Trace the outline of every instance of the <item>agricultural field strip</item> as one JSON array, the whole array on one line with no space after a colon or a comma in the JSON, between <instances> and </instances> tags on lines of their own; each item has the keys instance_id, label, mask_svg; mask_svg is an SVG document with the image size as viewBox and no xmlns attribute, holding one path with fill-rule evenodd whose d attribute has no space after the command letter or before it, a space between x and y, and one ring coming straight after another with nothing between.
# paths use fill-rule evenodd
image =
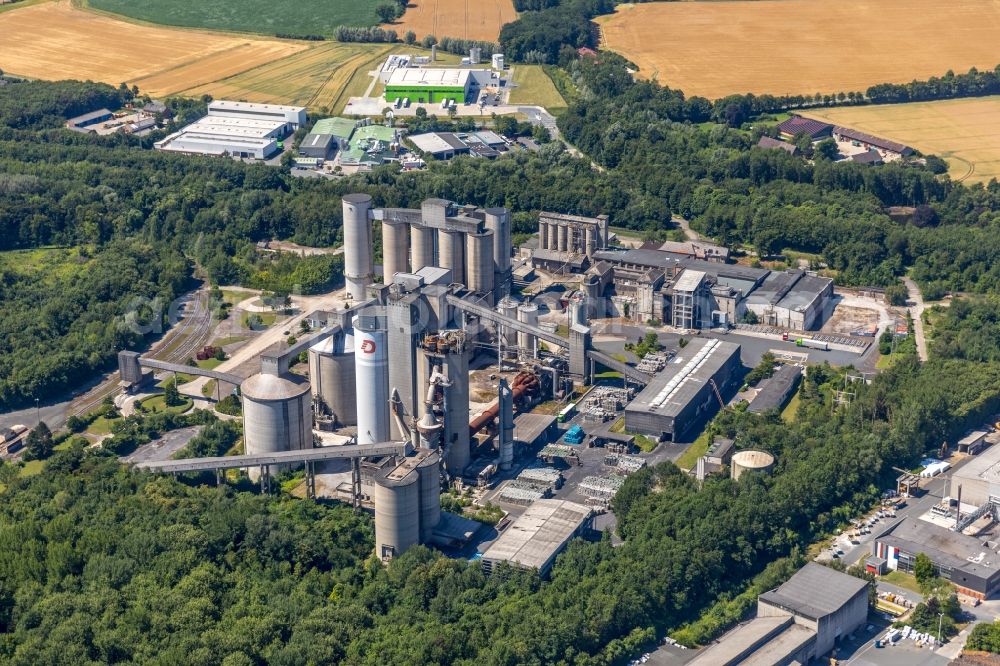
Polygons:
<instances>
[{"instance_id":1,"label":"agricultural field strip","mask_svg":"<svg viewBox=\"0 0 1000 666\"><path fill-rule=\"evenodd\" d=\"M22 76L46 79L89 79L115 84L143 79L148 81L169 71L176 77L185 77L218 54L232 53L234 48L245 46L241 58L246 69L275 58L275 54L292 53L308 48L304 43L226 34L142 25L75 8L66 0L26 6L0 14L0 68ZM172 87L167 74L161 85L164 89Z\"/></svg>"},{"instance_id":2,"label":"agricultural field strip","mask_svg":"<svg viewBox=\"0 0 1000 666\"><path fill-rule=\"evenodd\" d=\"M1000 4L992 0L958 0L946 4L935 0L841 0L833 4L808 0L735 0L728 2L684 2L620 5L616 14L597 18L605 47L615 50L638 65L639 74L688 93L715 99L736 93L807 94L861 91L879 82L901 83L941 75L947 70L964 71L973 66L992 69L1000 60Z\"/></svg>"},{"instance_id":3,"label":"agricultural field strip","mask_svg":"<svg viewBox=\"0 0 1000 666\"><path fill-rule=\"evenodd\" d=\"M991 177L1000 177L1000 134L992 130L1000 121L1000 96L903 104L851 107L838 107L805 111L803 115L850 127L910 145L926 153L936 154L949 162L952 178L986 183Z\"/></svg>"},{"instance_id":4,"label":"agricultural field strip","mask_svg":"<svg viewBox=\"0 0 1000 666\"><path fill-rule=\"evenodd\" d=\"M410 4L402 18L392 24L383 24L383 28L394 30L401 35L410 30L414 31L419 39L430 34L439 38L448 37L490 41L497 41L502 25L515 20L517 16L511 0L414 0Z\"/></svg>"}]
</instances>

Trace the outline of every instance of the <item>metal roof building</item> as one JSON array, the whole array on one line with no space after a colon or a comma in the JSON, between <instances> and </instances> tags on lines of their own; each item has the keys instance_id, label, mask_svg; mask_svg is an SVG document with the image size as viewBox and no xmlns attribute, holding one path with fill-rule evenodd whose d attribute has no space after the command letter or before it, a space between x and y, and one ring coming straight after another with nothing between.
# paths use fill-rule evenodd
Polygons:
<instances>
[{"instance_id":1,"label":"metal roof building","mask_svg":"<svg viewBox=\"0 0 1000 666\"><path fill-rule=\"evenodd\" d=\"M715 393L726 394L741 378L740 345L714 339L695 339L682 349L625 409L625 427L627 431L678 441L695 426L718 410L720 398Z\"/></svg>"},{"instance_id":2,"label":"metal roof building","mask_svg":"<svg viewBox=\"0 0 1000 666\"><path fill-rule=\"evenodd\" d=\"M490 545L482 557L483 567L490 574L502 561L523 568L536 569L543 576L547 575L557 556L572 538L576 537L589 527L591 519L591 508L569 501L540 499L534 502L499 538Z\"/></svg>"},{"instance_id":3,"label":"metal roof building","mask_svg":"<svg viewBox=\"0 0 1000 666\"><path fill-rule=\"evenodd\" d=\"M990 501L992 497L1000 498L1000 446L994 446L978 455L972 460L955 471L950 480L949 497L958 497L958 487L962 485L962 501L966 503L981 506ZM959 444L967 441L963 439Z\"/></svg>"},{"instance_id":4,"label":"metal roof building","mask_svg":"<svg viewBox=\"0 0 1000 666\"><path fill-rule=\"evenodd\" d=\"M725 635L715 644L705 649L690 662L688 666L782 665L796 663L807 663L830 652L838 640L866 624L868 611L867 582L815 563L808 563L781 586L759 596L757 617Z\"/></svg>"},{"instance_id":5,"label":"metal roof building","mask_svg":"<svg viewBox=\"0 0 1000 666\"><path fill-rule=\"evenodd\" d=\"M210 116L255 119L279 122L289 124L294 130L306 123L307 115L305 107L222 100L214 100L208 104L208 112Z\"/></svg>"},{"instance_id":6,"label":"metal roof building","mask_svg":"<svg viewBox=\"0 0 1000 666\"><path fill-rule=\"evenodd\" d=\"M963 534L927 521L912 517L900 520L876 536L873 542L873 555L877 558L884 558L887 568L912 573L917 554L924 553L931 559L940 576L952 582L964 594L981 599L993 597L1000 589L1000 554L995 543ZM973 463L960 470L966 471ZM966 497L963 490L963 503Z\"/></svg>"},{"instance_id":7,"label":"metal roof building","mask_svg":"<svg viewBox=\"0 0 1000 666\"><path fill-rule=\"evenodd\" d=\"M799 366L786 364L778 367L772 376L764 381L763 385L756 395L748 405L747 412L762 413L776 409L782 409L798 385L802 375L802 370Z\"/></svg>"},{"instance_id":8,"label":"metal roof building","mask_svg":"<svg viewBox=\"0 0 1000 666\"><path fill-rule=\"evenodd\" d=\"M416 103L436 103L447 99L460 103L468 103L470 91L475 81L473 70L465 69L433 68L417 68L401 67L395 69L390 73L385 85L385 98L388 103L400 98L407 98Z\"/></svg>"}]
</instances>

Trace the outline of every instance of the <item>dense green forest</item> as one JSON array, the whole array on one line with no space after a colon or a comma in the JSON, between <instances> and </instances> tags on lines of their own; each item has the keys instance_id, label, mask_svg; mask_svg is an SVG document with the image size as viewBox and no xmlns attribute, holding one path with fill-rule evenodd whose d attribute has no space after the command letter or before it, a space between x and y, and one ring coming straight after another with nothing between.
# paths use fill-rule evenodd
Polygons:
<instances>
[{"instance_id":1,"label":"dense green forest","mask_svg":"<svg viewBox=\"0 0 1000 666\"><path fill-rule=\"evenodd\" d=\"M55 454L42 475L16 479L16 469L0 466L0 595L0 660L14 664L158 663L181 659L190 664L316 663L383 664L610 664L659 632L682 626L719 598L739 590L769 562L793 555L871 502L892 478L891 464L905 464L1000 407L1000 366L939 352L924 366L905 359L867 385L858 385L852 405L832 412L833 390L843 384L843 371L816 365L803 383L797 420L726 411L715 424L723 434L739 434L740 445L764 448L779 458L774 476L709 480L702 489L669 463L633 475L613 502L624 544L575 542L559 560L548 583L526 573L487 579L479 566L416 548L385 568L367 559L373 544L371 520L342 506L274 498L128 473L106 454L78 449ZM941 315L977 348L1000 354L1000 340L976 323L995 309L993 301L973 301L970 312ZM216 452L230 435L212 425L204 438Z\"/></svg>"}]
</instances>

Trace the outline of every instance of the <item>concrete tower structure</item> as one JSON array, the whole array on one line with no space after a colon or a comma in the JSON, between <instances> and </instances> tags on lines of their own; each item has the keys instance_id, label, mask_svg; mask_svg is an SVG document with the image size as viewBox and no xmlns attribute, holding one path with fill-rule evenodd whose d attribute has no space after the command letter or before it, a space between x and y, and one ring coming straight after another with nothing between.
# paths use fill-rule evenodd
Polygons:
<instances>
[{"instance_id":1,"label":"concrete tower structure","mask_svg":"<svg viewBox=\"0 0 1000 666\"><path fill-rule=\"evenodd\" d=\"M414 273L425 267L435 265L435 238L436 234L433 228L417 226L410 226L411 242L411 269Z\"/></svg>"},{"instance_id":2,"label":"concrete tower structure","mask_svg":"<svg viewBox=\"0 0 1000 666\"><path fill-rule=\"evenodd\" d=\"M356 373L353 331L341 331L337 334L327 337L310 347L308 355L309 359L309 373L313 396L321 413L333 416L336 422L342 425L355 425L357 421L357 400Z\"/></svg>"},{"instance_id":3,"label":"concrete tower structure","mask_svg":"<svg viewBox=\"0 0 1000 666\"><path fill-rule=\"evenodd\" d=\"M467 235L467 246L466 250L467 264L467 278L465 283L469 290L478 294L482 294L491 305L493 300L495 274L494 253L493 253L495 238L494 232L488 229L482 233Z\"/></svg>"},{"instance_id":4,"label":"concrete tower structure","mask_svg":"<svg viewBox=\"0 0 1000 666\"><path fill-rule=\"evenodd\" d=\"M383 270L383 284L390 284L393 280L393 274L408 272L410 260L409 254L410 248L409 230L407 225L396 221L384 220L382 224Z\"/></svg>"},{"instance_id":5,"label":"concrete tower structure","mask_svg":"<svg viewBox=\"0 0 1000 666\"><path fill-rule=\"evenodd\" d=\"M374 247L372 237L372 228L369 215L372 200L369 194L347 194L342 198L343 212L344 255L345 277L348 293L356 300L363 300L366 295L366 287L373 282L374 260Z\"/></svg>"},{"instance_id":6,"label":"concrete tower structure","mask_svg":"<svg viewBox=\"0 0 1000 666\"><path fill-rule=\"evenodd\" d=\"M485 227L493 232L494 287L496 291L498 299L508 294L510 290L512 243L510 211L505 208L487 208L485 212Z\"/></svg>"},{"instance_id":7,"label":"concrete tower structure","mask_svg":"<svg viewBox=\"0 0 1000 666\"><path fill-rule=\"evenodd\" d=\"M354 319L355 341L358 444L385 442L389 440L389 384L386 324L384 315L377 314L374 308L369 308L359 313Z\"/></svg>"},{"instance_id":8,"label":"concrete tower structure","mask_svg":"<svg viewBox=\"0 0 1000 666\"><path fill-rule=\"evenodd\" d=\"M467 285L465 267L465 234L457 231L438 230L438 266L451 271L454 282Z\"/></svg>"},{"instance_id":9,"label":"concrete tower structure","mask_svg":"<svg viewBox=\"0 0 1000 666\"><path fill-rule=\"evenodd\" d=\"M514 425L513 420L513 393L506 379L501 379L499 385L499 401L498 456L499 468L504 471L510 470L513 462L514 447L513 438Z\"/></svg>"}]
</instances>

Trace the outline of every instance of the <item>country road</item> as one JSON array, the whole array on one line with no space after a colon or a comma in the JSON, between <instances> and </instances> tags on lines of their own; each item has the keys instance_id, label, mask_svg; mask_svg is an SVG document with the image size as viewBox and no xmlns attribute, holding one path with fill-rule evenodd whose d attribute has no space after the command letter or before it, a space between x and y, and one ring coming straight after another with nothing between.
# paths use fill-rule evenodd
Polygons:
<instances>
[{"instance_id":1,"label":"country road","mask_svg":"<svg viewBox=\"0 0 1000 666\"><path fill-rule=\"evenodd\" d=\"M917 349L918 357L921 361L927 361L928 355L925 335L923 326L922 315L926 307L921 293L918 286L911 278L904 276L902 279L908 291L908 301L913 303L908 308L913 322L914 332Z\"/></svg>"}]
</instances>

